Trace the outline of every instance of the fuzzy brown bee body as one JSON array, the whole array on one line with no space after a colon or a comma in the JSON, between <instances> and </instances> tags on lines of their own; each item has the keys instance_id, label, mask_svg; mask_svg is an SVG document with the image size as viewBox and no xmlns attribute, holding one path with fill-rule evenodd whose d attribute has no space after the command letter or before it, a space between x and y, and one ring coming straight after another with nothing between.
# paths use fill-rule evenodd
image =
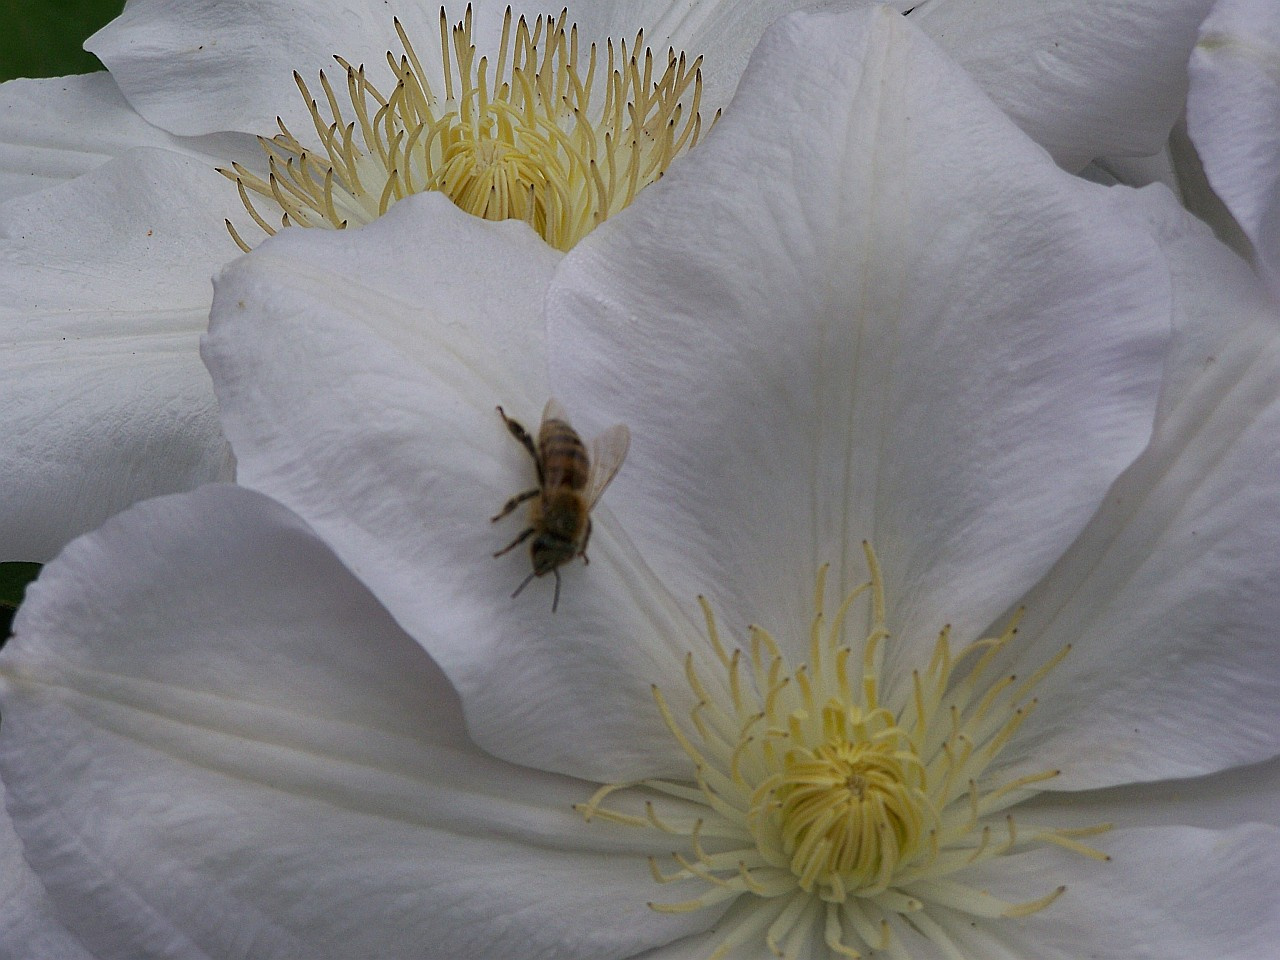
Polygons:
<instances>
[{"instance_id":1,"label":"fuzzy brown bee body","mask_svg":"<svg viewBox=\"0 0 1280 960\"><path fill-rule=\"evenodd\" d=\"M588 563L586 552L591 532L590 512L622 464L629 445L629 430L619 423L591 441L590 450L567 420L562 407L553 399L546 403L536 442L519 422L507 416L501 407L496 408L512 436L524 446L534 460L539 485L510 498L492 521L496 522L511 513L522 503L531 500L528 527L494 556L501 556L531 537L530 551L532 571L512 594L517 596L532 579L552 572L556 580L552 611L558 607L560 580L558 567L580 556Z\"/></svg>"}]
</instances>

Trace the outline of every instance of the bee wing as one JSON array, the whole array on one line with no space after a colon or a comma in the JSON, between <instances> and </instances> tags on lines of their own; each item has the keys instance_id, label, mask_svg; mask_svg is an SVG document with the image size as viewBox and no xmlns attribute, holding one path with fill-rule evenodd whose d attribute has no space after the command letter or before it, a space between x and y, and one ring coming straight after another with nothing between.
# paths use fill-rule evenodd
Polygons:
<instances>
[{"instance_id":1,"label":"bee wing","mask_svg":"<svg viewBox=\"0 0 1280 960\"><path fill-rule=\"evenodd\" d=\"M550 420L558 420L568 423L568 417L564 408L556 398L552 397L547 401L542 414L542 422L544 423Z\"/></svg>"},{"instance_id":2,"label":"bee wing","mask_svg":"<svg viewBox=\"0 0 1280 960\"><path fill-rule=\"evenodd\" d=\"M589 465L590 473L587 494L588 509L593 508L617 473L628 452L630 436L628 427L624 424L616 424L592 439L589 448Z\"/></svg>"}]
</instances>

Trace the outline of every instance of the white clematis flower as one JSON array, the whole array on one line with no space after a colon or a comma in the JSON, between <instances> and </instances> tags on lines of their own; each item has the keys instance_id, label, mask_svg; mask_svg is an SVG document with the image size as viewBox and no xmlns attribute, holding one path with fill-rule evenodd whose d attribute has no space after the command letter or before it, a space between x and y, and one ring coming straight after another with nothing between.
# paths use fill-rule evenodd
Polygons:
<instances>
[{"instance_id":1,"label":"white clematis flower","mask_svg":"<svg viewBox=\"0 0 1280 960\"><path fill-rule=\"evenodd\" d=\"M206 351L246 482L271 495L220 487L144 504L70 547L41 577L1 660L0 765L17 834L61 921L98 956L766 957L1073 958L1079 955L1262 958L1276 938L1276 766L1233 771L1280 754L1268 709L1280 685L1274 658L1280 339L1246 270L1164 195L1111 192L1063 175L903 19L829 13L792 17L767 34L732 111L691 159L563 258L519 224L484 224L434 197L411 198L359 232L287 231L223 274ZM488 519L534 472L493 405L529 420L553 391L587 436L619 419L632 427L632 452L595 514L590 566L566 565L559 611L540 580L512 599L529 559L491 556L512 536ZM831 94L801 119L786 108L817 88Z\"/></svg>"},{"instance_id":2,"label":"white clematis flower","mask_svg":"<svg viewBox=\"0 0 1280 960\"><path fill-rule=\"evenodd\" d=\"M7 507L0 515L0 560L47 560L65 542L137 499L232 475L210 388L195 345L207 322L210 274L248 245L223 224L248 223L253 241L279 227L282 215L293 223L341 226L374 218L400 195L443 188L463 206L496 220L514 215L534 222L549 241L566 248L604 217L618 210L697 140L702 80L695 55L676 57L664 75L666 44L707 50L734 68L710 67L707 77L722 87L735 78L771 7L727 31L697 19L660 35L658 70L652 71L635 25L665 17L670 4L593 3L581 30L561 16L553 28L533 14L503 18L504 5L479 5L456 30L416 4L400 12L370 3L358 32L336 5L308 10L308 37L326 51L371 67L357 72L345 106L319 93L326 106L308 112L291 70L314 76L318 60L268 32L246 46L219 34L219 23L244 25L244 12L224 4L196 28L208 32L197 46L237 72L265 38L294 60L264 57L257 86L203 95L208 135L181 136L146 123L108 76L10 84L0 134L0 245L7 262L1 320L11 332L1 375L11 388L4 431L11 440L3 471ZM247 129L266 132L282 112L317 128L273 145L281 164L271 169ZM120 25L104 32L132 50L131 25L153 21L134 3ZM250 98L234 121L218 119L226 96ZM249 198L244 185L268 194L266 220ZM394 75L383 62L392 49L405 59ZM380 100L390 96L395 108L374 124ZM278 29L288 36L299 15L291 8ZM234 168L234 186L216 175L217 167ZM346 121L358 120L362 130L349 139ZM589 62L592 43L600 44L599 63Z\"/></svg>"},{"instance_id":3,"label":"white clematis flower","mask_svg":"<svg viewBox=\"0 0 1280 960\"><path fill-rule=\"evenodd\" d=\"M1215 193L1222 199L1252 245L1259 272L1280 300L1280 7L1265 0L1219 0L1203 26L1191 62L1192 85L1188 97L1188 127Z\"/></svg>"},{"instance_id":4,"label":"white clematis flower","mask_svg":"<svg viewBox=\"0 0 1280 960\"><path fill-rule=\"evenodd\" d=\"M55 186L36 201L0 206L0 247L12 268L4 271L4 321L12 344L0 375L11 388L2 429L12 449L1 475L9 508L0 515L0 559L46 560L66 541L136 499L231 475L205 378L191 352L208 310L207 277L238 252L219 224L233 222L252 246L262 235L228 185L209 180L209 167L245 164L244 180L269 232L288 210L291 221L359 222L383 208L386 190L417 189L428 181L379 159L381 178L333 195L321 167L280 190L282 205L252 195L252 184L269 174L248 134L275 135L282 117L303 148L328 155L312 137L313 119L292 78L296 70L318 100L325 124L334 116L316 78L322 68L334 75L333 55L368 66L373 84L384 94L393 87L384 56L404 50L392 18L398 17L429 73L435 73L436 9L415 3L313 1L305 9L271 2L131 0L125 13L87 43L111 67L111 75L6 84L0 118L0 200ZM1099 154L1149 153L1161 143L1181 107L1186 55L1210 0L1045 0L1032 4L1002 0L894 0L964 64L1021 126L1071 168ZM632 41L640 29L661 58L669 45L690 64L704 55L702 113L708 119L727 102L754 41L772 18L811 0L593 2L569 9L584 53L590 40ZM497 57L506 3L473 2L477 54ZM629 172L615 168L613 188L579 176L575 191L592 197L591 210L613 210L633 192ZM580 235L591 219L569 200L561 247ZM339 70L334 102L348 123L356 118ZM520 215L521 194L477 205ZM408 148L416 122L385 133ZM520 3L516 14L558 13ZM604 84L597 84L594 107L603 108ZM356 101L373 102L361 83Z\"/></svg>"}]
</instances>

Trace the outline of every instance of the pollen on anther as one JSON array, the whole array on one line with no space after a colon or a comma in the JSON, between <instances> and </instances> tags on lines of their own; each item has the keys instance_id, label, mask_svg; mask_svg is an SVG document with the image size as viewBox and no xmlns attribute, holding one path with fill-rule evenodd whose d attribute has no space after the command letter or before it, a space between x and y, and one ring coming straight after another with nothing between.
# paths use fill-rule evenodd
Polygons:
<instances>
[{"instance_id":1,"label":"pollen on anther","mask_svg":"<svg viewBox=\"0 0 1280 960\"><path fill-rule=\"evenodd\" d=\"M1016 640L1020 609L1001 633L955 648L951 627L941 629L926 663L907 670L904 683L886 673L886 650L894 641L886 621L887 603L875 552L864 543L870 579L846 592L833 612L825 607L826 566L818 574L813 617L805 630L774 634L762 626L748 625L742 645L728 644L706 599L699 597L710 655L684 657L685 713L681 715L657 684L651 687L659 715L689 763L690 781L651 780L603 788L581 809L584 819L606 819L686 838L687 849L672 851L673 870L649 864L656 882L701 884L701 896L650 906L663 913L686 913L747 897L753 906L726 914L710 957L725 957L752 939L782 956L798 955L803 944L834 957L859 957L882 951L895 958L909 957L896 927L910 928L951 960L982 960L963 952L948 931L957 918L993 923L1050 909L1066 889L1060 884L1025 901L1005 901L966 880L966 871L983 864L989 873L1004 857L1046 844L1104 863L1109 855L1082 842L1110 825L1053 830L1011 812L1061 774L1057 768L1003 777L1000 758L1037 702L1031 694L1069 651L1065 648L1023 679L1017 673L997 672L998 654ZM609 797L636 792L643 796L644 818L614 810ZM674 816L661 813L664 797L704 808ZM807 660L792 663L784 639L797 637ZM724 671L723 683L708 682L716 664Z\"/></svg>"},{"instance_id":2,"label":"pollen on anther","mask_svg":"<svg viewBox=\"0 0 1280 960\"><path fill-rule=\"evenodd\" d=\"M694 146L700 134L701 62L669 49L664 59L645 47L641 32L631 44L607 41L603 58L595 44L583 46L566 12L527 20L506 10L495 61L477 50L470 6L461 21L451 26L443 8L440 12L438 73L429 76L400 20L393 21L403 52L386 54L391 83L384 95L365 69L334 56L347 82L337 86L321 71L322 97L315 97L296 70L293 76L313 121L315 139L310 147L279 121L280 134L260 140L267 159L265 175L239 163L218 171L235 182L251 219L269 236L278 230L254 206L280 207L282 224L337 228L370 222L403 197L423 191L442 191L464 210L489 220L523 219L557 249L567 249L598 224L630 203L639 189L661 177L673 159ZM227 227L242 250L249 246L232 225Z\"/></svg>"}]
</instances>

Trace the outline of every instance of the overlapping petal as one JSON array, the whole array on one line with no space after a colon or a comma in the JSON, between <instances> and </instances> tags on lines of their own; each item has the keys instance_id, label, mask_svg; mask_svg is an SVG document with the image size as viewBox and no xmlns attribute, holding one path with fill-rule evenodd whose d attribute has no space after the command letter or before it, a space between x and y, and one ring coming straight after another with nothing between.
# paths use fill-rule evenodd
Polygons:
<instances>
[{"instance_id":1,"label":"overlapping petal","mask_svg":"<svg viewBox=\"0 0 1280 960\"><path fill-rule=\"evenodd\" d=\"M93 528L116 511L144 497L183 489L229 474L230 465L207 375L200 368L196 343L207 321L210 265L232 255L235 244L215 226L237 201L233 190L200 161L168 150L140 149L60 186L14 198L0 208L1 320L6 331L0 371L5 386L4 425L6 452L0 463L6 505L0 515L0 560L46 561L74 536Z\"/></svg>"},{"instance_id":2,"label":"overlapping petal","mask_svg":"<svg viewBox=\"0 0 1280 960\"><path fill-rule=\"evenodd\" d=\"M294 70L308 78L332 67L334 54L384 70L386 51L399 48L391 18L399 16L418 35L431 37L439 30L432 12L422 4L410 2L345 4L332 2L310 2L304 16L298 8L259 0L200 0L196 2L138 1L87 41L85 46L105 63L134 109L149 121L180 135L193 136L229 129L270 136L275 132L275 116L310 126L292 79ZM489 5L477 4L482 18Z\"/></svg>"},{"instance_id":3,"label":"overlapping petal","mask_svg":"<svg viewBox=\"0 0 1280 960\"><path fill-rule=\"evenodd\" d=\"M1276 295L1280 297L1280 8L1267 0L1220 0L1204 23L1191 62L1192 84L1187 103L1188 127L1212 185L1254 246L1258 268Z\"/></svg>"},{"instance_id":4,"label":"overlapping petal","mask_svg":"<svg viewBox=\"0 0 1280 960\"><path fill-rule=\"evenodd\" d=\"M1100 864L1060 851L1034 852L977 872L994 895L1016 895L1060 881L1067 889L1051 908L1027 918L974 927L957 922L948 929L969 955L987 960L1024 960L1027 956L1052 960L1078 960L1084 951L1113 959L1214 956L1230 960L1259 960L1269 955L1280 934L1280 919L1272 892L1280 876L1280 829L1252 823L1222 830L1173 827L1115 830L1103 839L1112 860ZM937 956L923 950L915 956Z\"/></svg>"},{"instance_id":5,"label":"overlapping petal","mask_svg":"<svg viewBox=\"0 0 1280 960\"><path fill-rule=\"evenodd\" d=\"M607 225L568 257L550 294L552 382L569 403L595 413L592 428L616 418L632 425L633 461L617 481L615 510L667 582L712 597L740 626L756 622L804 644L815 570L830 561L836 582L850 587L864 576L859 541L870 540L881 557L900 656L916 664L945 622L972 638L1036 580L1075 538L1113 479L1147 443L1162 364L1167 278L1145 233L1114 209L1108 193L1062 175L904 21L884 14L863 34L840 16L794 18L763 41L734 106L702 150L634 205L625 224ZM796 101L813 107L802 121L787 110Z\"/></svg>"},{"instance_id":6,"label":"overlapping petal","mask_svg":"<svg viewBox=\"0 0 1280 960\"><path fill-rule=\"evenodd\" d=\"M128 105L108 73L100 72L86 75L43 79L15 79L0 86L0 201L61 183L92 170L111 159L139 146L169 146L179 142L175 137L147 123Z\"/></svg>"},{"instance_id":7,"label":"overlapping petal","mask_svg":"<svg viewBox=\"0 0 1280 960\"><path fill-rule=\"evenodd\" d=\"M140 505L71 545L34 586L0 666L5 711L0 763L15 824L58 909L95 957L421 957L474 957L629 956L703 926L715 917L665 917L645 907L651 882L639 833L607 828L586 831L572 808L591 785L496 761L466 740L455 696L440 671L321 543L282 507L240 488L216 486Z\"/></svg>"},{"instance_id":8,"label":"overlapping petal","mask_svg":"<svg viewBox=\"0 0 1280 960\"><path fill-rule=\"evenodd\" d=\"M560 257L522 224L489 224L467 216L437 195L408 198L370 226L341 233L290 231L228 269L220 278L206 354L222 406L225 427L240 460L239 482L270 493L302 514L464 689L485 685L495 660L526 664L515 689L502 692L508 709L524 716L524 732L509 729L502 756L535 755L550 769L670 767L673 752L643 684L601 682L596 661L565 652L615 636L684 637L692 631L607 512L598 513L590 569L566 568L559 612L551 611L551 583L539 581L514 599L510 595L530 570L527 548L495 560L492 555L521 531L523 511L498 526L489 521L508 498L535 483L533 463L503 425L496 404L534 429L548 393L541 319L545 289ZM636 676L680 654L659 643L633 647ZM581 726L595 742L586 758L576 737L557 743L543 736L547 722ZM576 675L577 700L558 696L564 675Z\"/></svg>"},{"instance_id":9,"label":"overlapping petal","mask_svg":"<svg viewBox=\"0 0 1280 960\"><path fill-rule=\"evenodd\" d=\"M1026 598L1027 665L1072 644L1073 652L1044 684L1041 704L1024 729L1035 768L1061 764L1065 774L1054 786L1075 789L1135 781L1195 776L1280 755L1274 705L1280 695L1275 632L1280 599L1273 587L1280 575L1280 450L1280 331L1266 295L1243 262L1214 239L1207 228L1180 212L1161 191L1142 198L1173 270L1175 296L1175 338L1152 446L1114 486L1099 514L1039 587ZM1077 719L1082 701L1091 707L1089 723Z\"/></svg>"},{"instance_id":10,"label":"overlapping petal","mask_svg":"<svg viewBox=\"0 0 1280 960\"><path fill-rule=\"evenodd\" d=\"M1027 133L1043 145L1068 169L1077 169L1096 157L1111 155L1149 155L1161 149L1182 111L1187 89L1187 58L1195 41L1197 29L1213 0L1036 0L926 0L911 16L952 54Z\"/></svg>"},{"instance_id":11,"label":"overlapping petal","mask_svg":"<svg viewBox=\"0 0 1280 960\"><path fill-rule=\"evenodd\" d=\"M1088 827L1101 823L1112 823L1119 827L1181 826L1219 830L1252 823L1280 827L1280 756L1263 762L1193 778L1148 782L1095 790L1044 793L1021 808L1038 822L1049 822L1067 827Z\"/></svg>"},{"instance_id":12,"label":"overlapping petal","mask_svg":"<svg viewBox=\"0 0 1280 960\"><path fill-rule=\"evenodd\" d=\"M0 373L5 386L1 429L7 441L0 474L6 493L0 516L0 560L48 561L67 541L138 499L230 475L210 387L195 350L198 333L206 324L212 267L238 252L218 224L239 207L234 191L213 171L215 158L254 148L252 138L226 134L184 140L147 123L127 104L107 72L87 76L12 81L0 87L0 319L5 331Z\"/></svg>"},{"instance_id":13,"label":"overlapping petal","mask_svg":"<svg viewBox=\"0 0 1280 960\"><path fill-rule=\"evenodd\" d=\"M3 805L5 790L0 781L0 960L96 960L57 919L54 905L43 885L25 859L22 844Z\"/></svg>"}]
</instances>

